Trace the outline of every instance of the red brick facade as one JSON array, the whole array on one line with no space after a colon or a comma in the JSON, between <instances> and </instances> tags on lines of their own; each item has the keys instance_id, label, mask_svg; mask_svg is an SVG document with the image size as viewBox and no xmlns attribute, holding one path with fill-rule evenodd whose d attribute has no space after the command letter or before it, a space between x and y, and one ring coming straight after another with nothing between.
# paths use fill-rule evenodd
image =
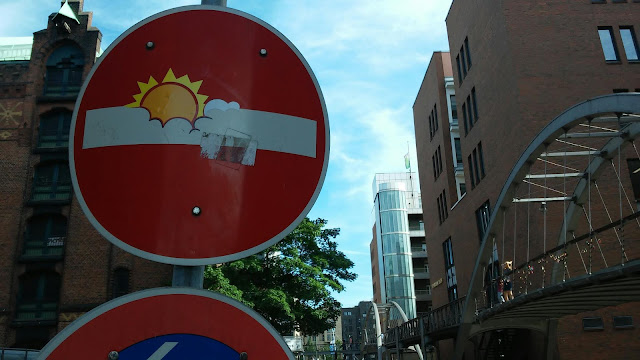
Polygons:
<instances>
[{"instance_id":1,"label":"red brick facade","mask_svg":"<svg viewBox=\"0 0 640 360\"><path fill-rule=\"evenodd\" d=\"M91 25L92 13L83 11L83 0L70 0L69 4L78 21L56 13L49 16L46 29L34 33L31 60L0 61L0 347L18 347L39 348L55 334L83 313L114 297L114 270L126 269L119 291L134 291L146 288L169 285L171 280L171 267L150 262L130 255L112 245L94 230L84 215L73 195L46 199L34 195L34 179L37 168L49 164L58 164L56 178L60 187L64 167L68 162L67 145L42 147L41 142L41 119L64 110L68 113L73 111L78 89L59 92L50 90L59 84L52 81L47 65L52 63L51 56L64 47L79 49L84 58L76 61L81 63L82 80L86 77L95 61L100 48L101 32ZM35 219L48 219L53 216L67 223L62 237L59 229L44 247L51 245L58 249L54 256L38 252L35 256L26 250L27 234L35 232ZM39 309L46 303L53 307L52 312ZM29 305L41 310L30 310Z\"/></svg>"},{"instance_id":2,"label":"red brick facade","mask_svg":"<svg viewBox=\"0 0 640 360\"><path fill-rule=\"evenodd\" d=\"M427 242L432 283L444 278L445 283L433 289L433 308L449 303L442 243L451 236L457 277L458 297L467 293L479 246L475 212L485 201L489 201L492 211L502 187L518 158L541 129L567 108L588 99L623 89L632 91L640 89L640 62L627 61L618 29L622 26L632 26L636 37L640 37L640 2L632 0L616 3L610 0L600 4L590 0L568 1L492 1L454 0L446 20L451 51L449 64L442 64L442 52L434 54L413 107L425 226L428 230ZM558 348L561 358L609 359L628 359L640 356L639 341L629 341L640 337L640 329L614 330L610 324L612 315L631 315L636 323L640 320L640 302L604 309L592 314L580 314L560 319L558 327ZM436 104L440 114L446 113L443 79L442 67L451 64L458 107L462 156L465 168L467 194L458 203L450 160L453 156L445 117L441 116L440 131L431 139L428 128L427 113ZM598 34L598 26L613 26L620 61L606 63ZM481 142L486 176L472 189L467 158ZM461 106L475 89L478 116L475 124L466 135L462 123ZM446 168L441 176L435 180L432 173L431 155L439 145L443 148ZM594 314L606 319L604 331L584 332L581 319ZM440 225L435 200L444 188L448 194L449 217ZM456 59L461 57L471 55L471 66L459 73ZM627 253L630 259L640 256L639 248L635 247ZM623 167L623 182L629 184L628 169ZM571 268L578 266L579 259L573 256ZM521 259L524 249L518 248L517 254ZM603 251L612 253L620 249L609 248ZM629 153L627 157L638 157Z\"/></svg>"}]
</instances>

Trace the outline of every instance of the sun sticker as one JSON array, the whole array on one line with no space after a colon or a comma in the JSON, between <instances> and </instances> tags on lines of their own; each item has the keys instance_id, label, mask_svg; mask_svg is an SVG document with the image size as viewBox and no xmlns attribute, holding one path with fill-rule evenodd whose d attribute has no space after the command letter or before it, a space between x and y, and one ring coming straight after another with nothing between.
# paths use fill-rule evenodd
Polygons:
<instances>
[{"instance_id":1,"label":"sun sticker","mask_svg":"<svg viewBox=\"0 0 640 360\"><path fill-rule=\"evenodd\" d=\"M142 82L138 82L140 93L133 96L135 102L131 103L125 106L134 108L137 107L144 108L150 113L150 120L159 120L163 127L169 121L176 118L180 118L185 119L191 122L193 127L196 118L203 116L204 110L204 102L209 96L197 94L203 80L191 82L187 74L177 79L170 68L160 84L151 75L147 83Z\"/></svg>"}]
</instances>

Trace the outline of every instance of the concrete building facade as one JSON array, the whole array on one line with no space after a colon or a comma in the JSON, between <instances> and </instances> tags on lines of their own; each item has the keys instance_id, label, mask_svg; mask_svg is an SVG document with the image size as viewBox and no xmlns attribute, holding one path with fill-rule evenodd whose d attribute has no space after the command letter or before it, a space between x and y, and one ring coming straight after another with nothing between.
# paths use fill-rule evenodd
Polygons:
<instances>
[{"instance_id":1,"label":"concrete building facade","mask_svg":"<svg viewBox=\"0 0 640 360\"><path fill-rule=\"evenodd\" d=\"M100 52L101 33L92 23L92 13L83 11L83 0L70 0L54 11L46 21L46 28L33 34L32 38L0 38L0 250L0 347L40 348L69 323L96 306L115 297L144 288L169 285L171 281L171 267L140 259L115 247L95 231L83 214L73 193L68 163L68 136L72 114L80 87Z\"/></svg>"},{"instance_id":2,"label":"concrete building facade","mask_svg":"<svg viewBox=\"0 0 640 360\"><path fill-rule=\"evenodd\" d=\"M414 119L424 214L440 214L424 217L425 227L430 230L427 245L430 257L434 307L442 306L466 294L476 259L479 244L500 191L515 162L536 134L561 112L575 104L597 96L617 92L640 91L640 67L637 44L640 4L636 1L591 0L575 1L514 1L480 2L472 0L454 0L446 20L451 53L434 53L414 105ZM558 326L558 339L574 338L567 342L559 342L560 357L577 357L593 353L588 334L575 325L581 323L582 315L563 317ZM638 318L640 307L635 303L604 311L623 313ZM456 142L452 117L447 128L444 115L453 111L458 120L459 146ZM626 337L610 331L600 335L598 342L615 342ZM624 358L640 348L627 347L611 358ZM456 107L452 108L448 86L453 80ZM441 344L444 354L452 348L452 341ZM458 168L461 161L464 182L459 181ZM459 188L463 183L466 195Z\"/></svg>"}]
</instances>

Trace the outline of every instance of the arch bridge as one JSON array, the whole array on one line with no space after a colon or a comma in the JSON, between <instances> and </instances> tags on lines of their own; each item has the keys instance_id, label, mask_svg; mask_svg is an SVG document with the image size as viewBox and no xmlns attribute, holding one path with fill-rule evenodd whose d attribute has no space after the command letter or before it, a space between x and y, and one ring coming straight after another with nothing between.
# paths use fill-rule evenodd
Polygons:
<instances>
[{"instance_id":1,"label":"arch bridge","mask_svg":"<svg viewBox=\"0 0 640 360\"><path fill-rule=\"evenodd\" d=\"M400 347L421 343L426 350L429 343L444 336L456 337L455 358L493 359L502 358L520 358L525 355L529 358L552 359L557 356L556 337L557 318L640 300L640 146L635 141L640 134L640 93L626 93L597 97L571 107L555 118L534 138L515 164L505 183L487 222L466 297L461 301L451 303L420 318L410 320L388 331L390 336L396 336L395 346ZM513 300L503 301L498 292L500 280L512 283ZM449 323L439 322L442 313L448 313Z\"/></svg>"}]
</instances>

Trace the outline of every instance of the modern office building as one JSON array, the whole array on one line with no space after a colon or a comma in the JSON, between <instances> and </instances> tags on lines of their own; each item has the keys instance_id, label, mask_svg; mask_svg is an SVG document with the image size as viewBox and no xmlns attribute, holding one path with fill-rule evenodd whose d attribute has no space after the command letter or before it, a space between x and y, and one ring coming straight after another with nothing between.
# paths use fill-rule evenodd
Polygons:
<instances>
[{"instance_id":1,"label":"modern office building","mask_svg":"<svg viewBox=\"0 0 640 360\"><path fill-rule=\"evenodd\" d=\"M69 323L96 306L120 295L145 288L170 285L171 281L171 267L140 259L115 247L95 231L86 218L74 196L70 176L67 146L71 117L80 87L100 53L101 32L92 25L92 13L83 11L83 0L68 0L46 19L46 28L24 38L0 38L0 250L0 347L39 349Z\"/></svg>"},{"instance_id":2,"label":"modern office building","mask_svg":"<svg viewBox=\"0 0 640 360\"><path fill-rule=\"evenodd\" d=\"M399 304L409 319L420 313L425 313L431 309L431 295L429 283L429 264L427 256L420 195L415 172L406 173L380 173L375 175L373 182L374 205L373 214L375 218L373 229L373 238L370 244L374 300L378 305L393 301Z\"/></svg>"},{"instance_id":3,"label":"modern office building","mask_svg":"<svg viewBox=\"0 0 640 360\"><path fill-rule=\"evenodd\" d=\"M482 2L470 0L453 0L446 21L451 53L439 52L434 53L413 107L424 214L439 214L424 217L425 227L429 229L427 244L433 288L433 308L443 306L466 294L476 262L479 246L498 195L517 159L543 127L567 108L593 97L619 92L640 91L640 69L638 45L640 3L636 0L531 1L526 0ZM597 353L595 342L587 339L580 315L563 317L558 324L558 346L561 358ZM616 308L614 312L640 318L640 303L631 303ZM615 342L620 332L606 330L598 334L597 343ZM441 353L445 358L453 348L453 340L439 342Z\"/></svg>"}]
</instances>

